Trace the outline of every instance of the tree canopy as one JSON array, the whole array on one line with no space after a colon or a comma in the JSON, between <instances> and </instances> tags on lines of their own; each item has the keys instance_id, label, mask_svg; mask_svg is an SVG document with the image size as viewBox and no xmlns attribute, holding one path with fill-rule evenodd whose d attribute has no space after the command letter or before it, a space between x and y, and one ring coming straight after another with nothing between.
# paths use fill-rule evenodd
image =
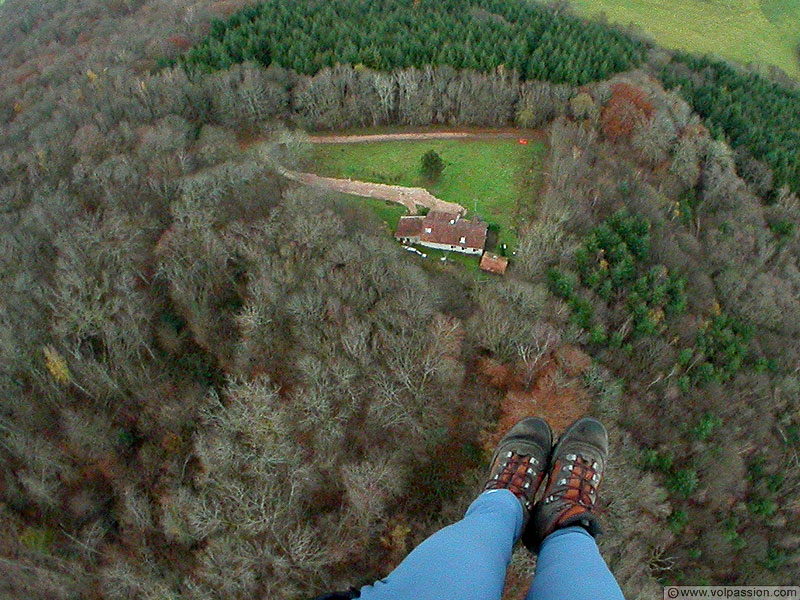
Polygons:
<instances>
[{"instance_id":1,"label":"tree canopy","mask_svg":"<svg viewBox=\"0 0 800 600\"><path fill-rule=\"evenodd\" d=\"M439 154L434 150L430 150L422 156L420 171L423 177L430 181L435 181L440 177L444 169L444 163Z\"/></svg>"},{"instance_id":2,"label":"tree canopy","mask_svg":"<svg viewBox=\"0 0 800 600\"><path fill-rule=\"evenodd\" d=\"M644 61L645 45L608 26L582 21L575 17L522 1L492 0L478 8L468 0L429 0L372 2L368 0L301 0L291 3L269 0L234 14L226 21L215 21L207 38L180 57L179 62L188 68L211 72L245 61L261 62L264 66L276 63L304 74L312 74L338 63L361 64L377 70L388 70L433 64L486 71L502 66L526 78L579 85L639 66Z\"/></svg>"},{"instance_id":3,"label":"tree canopy","mask_svg":"<svg viewBox=\"0 0 800 600\"><path fill-rule=\"evenodd\" d=\"M715 137L726 136L734 148L743 147L752 155L766 162L773 170L775 188L786 185L795 191L800 191L800 91L774 82L756 73L748 72L718 60L678 53L661 72L662 81L669 88L677 88L680 93L706 121Z\"/></svg>"}]
</instances>

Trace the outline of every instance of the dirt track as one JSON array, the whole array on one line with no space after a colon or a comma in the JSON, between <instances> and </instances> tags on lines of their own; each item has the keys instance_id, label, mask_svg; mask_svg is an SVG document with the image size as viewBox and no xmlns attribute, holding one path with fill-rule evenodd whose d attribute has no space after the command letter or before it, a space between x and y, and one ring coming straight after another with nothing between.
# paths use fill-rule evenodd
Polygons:
<instances>
[{"instance_id":1,"label":"dirt track","mask_svg":"<svg viewBox=\"0 0 800 600\"><path fill-rule=\"evenodd\" d=\"M354 143L389 141L444 139L529 139L533 138L539 139L543 136L540 132L532 130L522 130L510 131L478 131L472 132L468 131L456 132L419 132L361 135L336 135L308 136L308 141L315 144Z\"/></svg>"},{"instance_id":2,"label":"dirt track","mask_svg":"<svg viewBox=\"0 0 800 600\"><path fill-rule=\"evenodd\" d=\"M458 204L444 201L437 198L423 188L399 186L325 177L310 173L301 173L287 170L283 172L286 177L304 184L347 194L396 202L406 207L410 214L417 214L417 206L427 207L432 210L455 213L455 212L464 213L464 208Z\"/></svg>"}]
</instances>

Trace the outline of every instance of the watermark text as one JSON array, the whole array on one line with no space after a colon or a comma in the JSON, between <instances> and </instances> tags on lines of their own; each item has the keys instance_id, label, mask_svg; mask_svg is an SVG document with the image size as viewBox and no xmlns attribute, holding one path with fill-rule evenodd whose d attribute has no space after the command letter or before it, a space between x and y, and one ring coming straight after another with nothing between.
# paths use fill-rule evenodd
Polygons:
<instances>
[{"instance_id":1,"label":"watermark text","mask_svg":"<svg viewBox=\"0 0 800 600\"><path fill-rule=\"evenodd\" d=\"M664 600L717 599L752 598L767 599L781 599L800 600L800 586L666 586L664 590Z\"/></svg>"}]
</instances>

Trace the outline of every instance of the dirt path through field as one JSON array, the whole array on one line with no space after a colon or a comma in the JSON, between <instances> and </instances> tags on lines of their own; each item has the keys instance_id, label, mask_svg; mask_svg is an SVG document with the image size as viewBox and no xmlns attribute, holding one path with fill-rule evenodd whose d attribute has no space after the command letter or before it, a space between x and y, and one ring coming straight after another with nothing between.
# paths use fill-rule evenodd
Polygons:
<instances>
[{"instance_id":1,"label":"dirt path through field","mask_svg":"<svg viewBox=\"0 0 800 600\"><path fill-rule=\"evenodd\" d=\"M498 131L467 131L435 132L416 132L381 134L357 135L328 135L308 136L308 142L319 144L357 143L370 142L418 140L449 139L533 139L540 141L545 137L544 133L537 130L502 130Z\"/></svg>"},{"instance_id":2,"label":"dirt path through field","mask_svg":"<svg viewBox=\"0 0 800 600\"><path fill-rule=\"evenodd\" d=\"M307 185L347 194L395 202L405 206L410 215L417 214L417 206L421 206L431 209L451 213L463 213L465 210L461 205L436 198L425 189L416 187L407 187L367 182L348 179L340 179L320 176L312 173L304 173L284 170L283 174L288 178Z\"/></svg>"},{"instance_id":3,"label":"dirt path through field","mask_svg":"<svg viewBox=\"0 0 800 600\"><path fill-rule=\"evenodd\" d=\"M441 200L422 188L374 183L355 180L324 177L315 174L291 171L283 169L282 174L288 178L303 184L347 194L396 202L406 207L410 214L416 214L418 205L433 210L464 213L466 209L459 204ZM362 135L334 135L308 136L308 142L315 144L362 143L369 142L443 139L500 139L541 140L546 139L546 134L538 130L474 130L467 131L411 132Z\"/></svg>"}]
</instances>

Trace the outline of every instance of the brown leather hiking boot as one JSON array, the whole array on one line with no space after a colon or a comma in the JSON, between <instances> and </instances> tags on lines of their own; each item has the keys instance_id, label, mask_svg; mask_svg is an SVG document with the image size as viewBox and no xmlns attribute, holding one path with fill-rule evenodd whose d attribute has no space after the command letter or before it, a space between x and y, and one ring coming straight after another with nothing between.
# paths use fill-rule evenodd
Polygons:
<instances>
[{"instance_id":1,"label":"brown leather hiking boot","mask_svg":"<svg viewBox=\"0 0 800 600\"><path fill-rule=\"evenodd\" d=\"M523 531L528 522L536 493L543 481L552 444L552 432L547 422L539 418L525 418L513 426L499 443L490 464L489 478L483 490L508 489L517 497L523 508Z\"/></svg>"},{"instance_id":2,"label":"brown leather hiking boot","mask_svg":"<svg viewBox=\"0 0 800 600\"><path fill-rule=\"evenodd\" d=\"M608 451L608 435L604 426L595 419L586 417L577 420L561 435L550 457L549 477L541 499L536 506L531 524L523 535L523 543L532 551L536 551L545 537L557 529L572 525L582 525L593 537L601 532L599 520L593 512L597 491L606 463Z\"/></svg>"}]
</instances>

